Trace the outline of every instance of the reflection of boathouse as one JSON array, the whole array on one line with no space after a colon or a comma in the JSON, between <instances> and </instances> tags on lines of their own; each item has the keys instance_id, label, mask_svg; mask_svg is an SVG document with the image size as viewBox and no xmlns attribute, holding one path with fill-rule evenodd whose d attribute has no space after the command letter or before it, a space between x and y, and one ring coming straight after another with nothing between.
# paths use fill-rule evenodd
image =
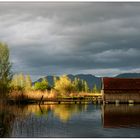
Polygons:
<instances>
[{"instance_id":1,"label":"reflection of boathouse","mask_svg":"<svg viewBox=\"0 0 140 140\"><path fill-rule=\"evenodd\" d=\"M140 106L139 104L131 106L126 104L122 104L118 106L117 106L114 104L105 104L107 105L103 106L102 111L102 117L103 127L107 128L120 127L140 127Z\"/></svg>"},{"instance_id":2,"label":"reflection of boathouse","mask_svg":"<svg viewBox=\"0 0 140 140\"><path fill-rule=\"evenodd\" d=\"M137 79L118 78L103 78L102 81L102 87L103 99L106 103L111 102L140 102L140 79L137 78Z\"/></svg>"}]
</instances>

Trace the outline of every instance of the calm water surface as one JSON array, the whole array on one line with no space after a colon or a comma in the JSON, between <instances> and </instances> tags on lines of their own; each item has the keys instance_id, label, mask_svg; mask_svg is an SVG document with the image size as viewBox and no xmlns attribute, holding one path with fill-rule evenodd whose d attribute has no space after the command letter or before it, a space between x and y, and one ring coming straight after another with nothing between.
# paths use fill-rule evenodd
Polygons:
<instances>
[{"instance_id":1,"label":"calm water surface","mask_svg":"<svg viewBox=\"0 0 140 140\"><path fill-rule=\"evenodd\" d=\"M81 105L75 104L67 105L69 104L62 104L58 105L54 104L52 105L45 105L37 106L39 105L16 106L8 106L0 105L0 136L3 137L140 137L140 105L107 105L103 106L101 105L85 104Z\"/></svg>"}]
</instances>

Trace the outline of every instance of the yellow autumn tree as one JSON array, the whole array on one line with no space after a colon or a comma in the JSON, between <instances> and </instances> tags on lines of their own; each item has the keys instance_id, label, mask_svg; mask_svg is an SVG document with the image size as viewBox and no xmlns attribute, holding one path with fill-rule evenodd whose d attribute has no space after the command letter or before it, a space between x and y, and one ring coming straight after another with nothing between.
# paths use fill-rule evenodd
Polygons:
<instances>
[{"instance_id":1,"label":"yellow autumn tree","mask_svg":"<svg viewBox=\"0 0 140 140\"><path fill-rule=\"evenodd\" d=\"M60 76L58 80L55 81L55 85L54 88L58 91L61 96L69 96L70 93L74 91L74 88L75 90L73 83L72 85L72 81L67 77L69 76L63 75L61 76Z\"/></svg>"}]
</instances>

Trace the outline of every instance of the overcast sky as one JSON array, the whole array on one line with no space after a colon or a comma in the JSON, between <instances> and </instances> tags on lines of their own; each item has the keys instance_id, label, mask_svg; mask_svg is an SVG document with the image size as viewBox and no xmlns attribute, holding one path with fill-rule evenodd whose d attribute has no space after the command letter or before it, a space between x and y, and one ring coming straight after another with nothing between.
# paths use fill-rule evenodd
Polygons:
<instances>
[{"instance_id":1,"label":"overcast sky","mask_svg":"<svg viewBox=\"0 0 140 140\"><path fill-rule=\"evenodd\" d=\"M13 64L13 71L18 72L29 73L34 80L45 75L75 74L81 73L86 74L92 74L98 76L111 76L125 72L140 72L140 3L96 3L92 2L88 3L68 3L64 2L52 3L33 3L0 3L0 41L3 41L7 43L10 49L11 60Z\"/></svg>"}]
</instances>

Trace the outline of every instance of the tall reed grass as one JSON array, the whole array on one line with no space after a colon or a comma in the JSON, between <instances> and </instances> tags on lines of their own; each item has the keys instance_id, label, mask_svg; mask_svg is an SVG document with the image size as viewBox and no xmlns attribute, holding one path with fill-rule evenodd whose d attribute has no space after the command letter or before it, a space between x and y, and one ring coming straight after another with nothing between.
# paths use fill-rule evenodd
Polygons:
<instances>
[{"instance_id":1,"label":"tall reed grass","mask_svg":"<svg viewBox=\"0 0 140 140\"><path fill-rule=\"evenodd\" d=\"M69 96L61 96L60 93L59 94L56 90L44 91L39 91L39 90L37 91L33 90L27 91L21 92L23 91L15 91L17 90L13 91L9 94L9 98L11 99L20 100L29 100L27 99L37 100L41 99L42 95L43 97L43 99L54 98L60 98L75 97L85 97L90 95L91 96L101 96L101 94L99 93L95 93L97 94L93 93L87 93L83 92L77 93L70 93Z\"/></svg>"}]
</instances>

